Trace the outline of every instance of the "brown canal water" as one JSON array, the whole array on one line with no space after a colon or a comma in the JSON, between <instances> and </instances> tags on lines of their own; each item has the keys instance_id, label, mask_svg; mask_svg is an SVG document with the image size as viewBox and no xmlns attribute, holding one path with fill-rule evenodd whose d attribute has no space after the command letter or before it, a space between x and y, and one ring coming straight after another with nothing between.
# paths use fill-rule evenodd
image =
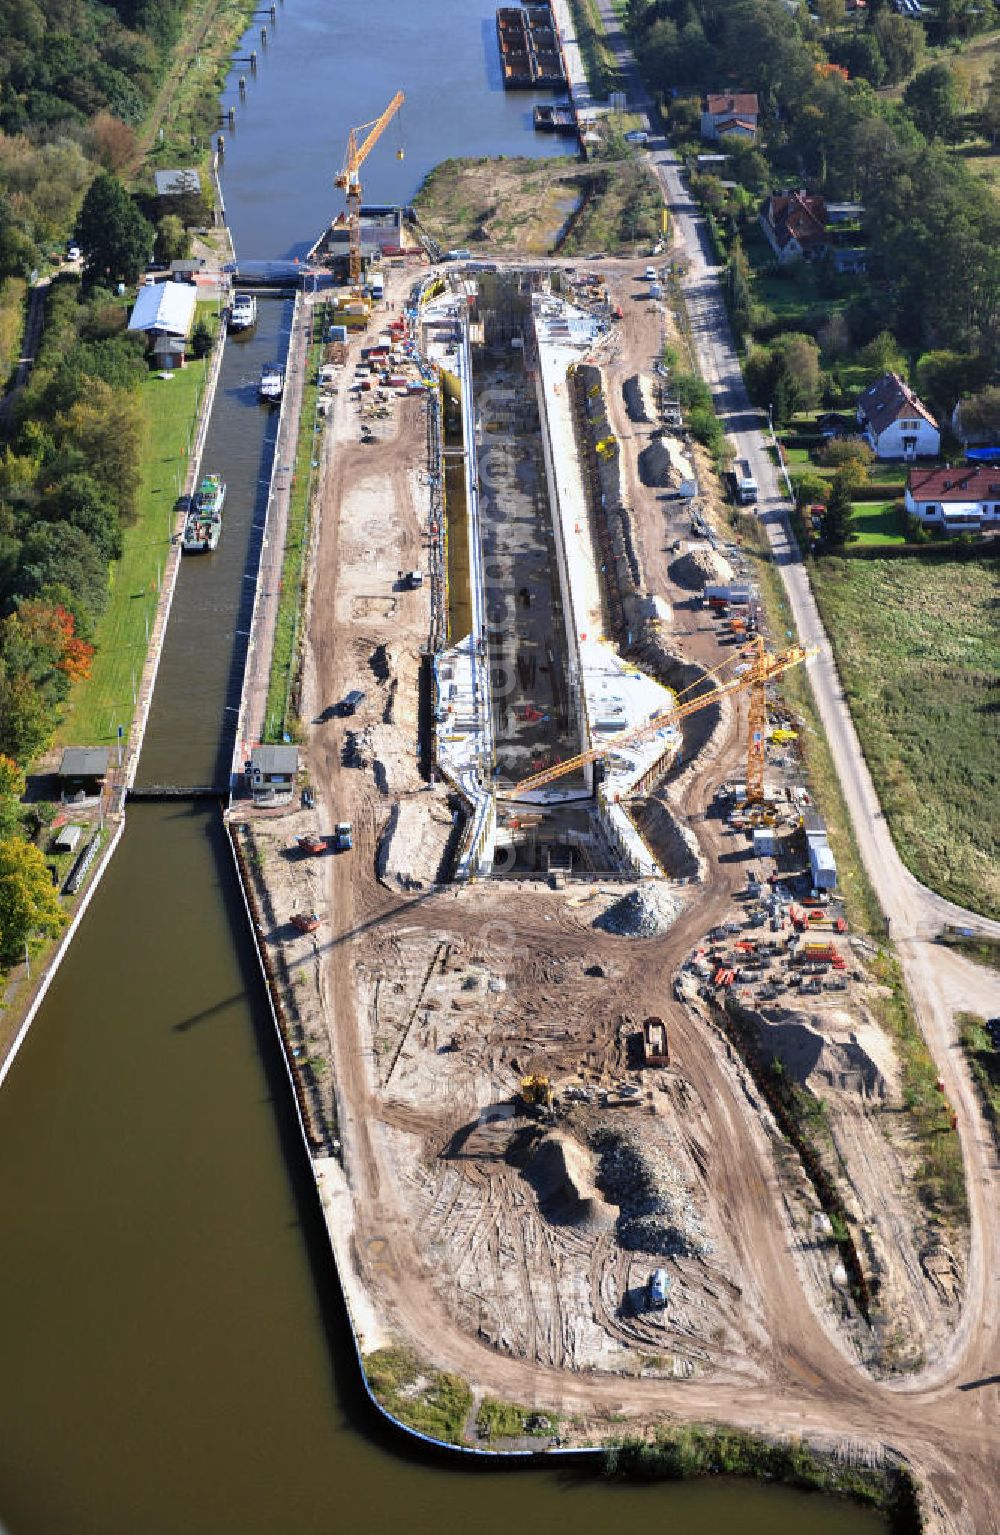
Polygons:
<instances>
[{"instance_id":1,"label":"brown canal water","mask_svg":"<svg viewBox=\"0 0 1000 1535\"><path fill-rule=\"evenodd\" d=\"M339 1292L218 816L209 809L153 804L130 807L126 834L0 1096L0 1532L4 1535L350 1535L405 1530L420 1535L560 1528L604 1535L629 1527L717 1535L868 1535L883 1523L849 1504L741 1483L619 1487L557 1471L483 1471L430 1461L377 1421L362 1393ZM217 555L183 562L139 779L144 783L220 781L228 771L253 554L274 425L252 394L260 363L280 350L288 305L264 303L255 337L228 347L203 467L227 478L226 526ZM286 0L259 93L280 121L283 140L252 183L286 212L272 222L248 208L246 227L271 228L272 244L249 254L282 253L322 218L300 166L308 157L295 74L278 75L280 49L307 61L329 48L331 17L350 31L355 51L324 54L328 165L350 124L373 114L387 80L436 82L435 159L454 150L464 128L443 88L469 26L486 47L488 5L376 1L353 11L325 0ZM361 93L358 38L379 58L375 91Z\"/></svg>"}]
</instances>

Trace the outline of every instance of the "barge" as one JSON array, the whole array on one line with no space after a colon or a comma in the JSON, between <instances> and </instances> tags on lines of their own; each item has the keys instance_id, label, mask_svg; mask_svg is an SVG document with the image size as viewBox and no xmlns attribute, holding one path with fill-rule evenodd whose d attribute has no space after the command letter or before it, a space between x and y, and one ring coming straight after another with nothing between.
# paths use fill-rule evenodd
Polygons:
<instances>
[{"instance_id":1,"label":"barge","mask_svg":"<svg viewBox=\"0 0 1000 1535\"><path fill-rule=\"evenodd\" d=\"M533 125L536 131L546 131L566 135L577 135L578 126L573 106L566 104L536 104L533 109Z\"/></svg>"},{"instance_id":2,"label":"barge","mask_svg":"<svg viewBox=\"0 0 1000 1535\"><path fill-rule=\"evenodd\" d=\"M504 87L508 89L566 89L566 76L559 40L550 5L546 2L521 7L507 6L496 10L496 23Z\"/></svg>"}]
</instances>

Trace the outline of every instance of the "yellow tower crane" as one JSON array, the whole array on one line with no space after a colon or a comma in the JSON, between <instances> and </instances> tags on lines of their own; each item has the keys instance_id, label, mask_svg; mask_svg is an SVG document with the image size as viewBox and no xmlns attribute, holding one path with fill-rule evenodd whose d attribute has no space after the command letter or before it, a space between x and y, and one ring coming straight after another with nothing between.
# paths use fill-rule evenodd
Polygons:
<instances>
[{"instance_id":1,"label":"yellow tower crane","mask_svg":"<svg viewBox=\"0 0 1000 1535\"><path fill-rule=\"evenodd\" d=\"M774 654L765 651L763 638L759 636L739 651L745 668L739 675L719 684L711 691L686 700L681 692L675 706L654 716L643 724L618 735L610 742L572 757L519 781L511 790L499 793L502 798L518 799L528 792L540 788L565 775L615 753L623 747L645 739L713 704L726 695L749 690L750 698L746 774L747 802L758 805L764 799L763 784L766 737L766 685L783 673L817 652L796 644ZM705 682L731 663L733 658L729 659L690 686Z\"/></svg>"},{"instance_id":2,"label":"yellow tower crane","mask_svg":"<svg viewBox=\"0 0 1000 1535\"><path fill-rule=\"evenodd\" d=\"M350 130L345 161L342 169L335 178L335 185L345 191L348 205L349 253L350 284L356 290L360 288L362 271L361 232L360 220L362 193L359 171L362 164L404 102L404 93L398 90L378 119Z\"/></svg>"}]
</instances>

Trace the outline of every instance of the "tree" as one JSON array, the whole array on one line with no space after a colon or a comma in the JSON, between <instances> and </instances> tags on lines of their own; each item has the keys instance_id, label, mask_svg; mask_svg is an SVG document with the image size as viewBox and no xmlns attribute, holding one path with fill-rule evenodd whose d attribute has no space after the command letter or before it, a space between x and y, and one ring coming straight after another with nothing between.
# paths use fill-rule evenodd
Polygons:
<instances>
[{"instance_id":1,"label":"tree","mask_svg":"<svg viewBox=\"0 0 1000 1535\"><path fill-rule=\"evenodd\" d=\"M76 225L76 238L84 253L85 275L88 281L135 281L144 268L152 249L153 229L115 176L102 170L92 183L84 199Z\"/></svg>"},{"instance_id":2,"label":"tree","mask_svg":"<svg viewBox=\"0 0 1000 1535\"><path fill-rule=\"evenodd\" d=\"M23 957L26 945L30 946L37 937L56 937L67 920L52 884L43 853L34 845L18 837L12 837L0 842L0 963L8 967Z\"/></svg>"},{"instance_id":3,"label":"tree","mask_svg":"<svg viewBox=\"0 0 1000 1535\"><path fill-rule=\"evenodd\" d=\"M793 485L796 503L801 507L816 504L826 505L829 498L831 486L830 478L814 469L806 469L792 472L790 478Z\"/></svg>"},{"instance_id":4,"label":"tree","mask_svg":"<svg viewBox=\"0 0 1000 1535\"><path fill-rule=\"evenodd\" d=\"M197 321L192 334L192 351L195 358L203 358L212 350L213 339L211 330L203 317Z\"/></svg>"},{"instance_id":5,"label":"tree","mask_svg":"<svg viewBox=\"0 0 1000 1535\"><path fill-rule=\"evenodd\" d=\"M1000 441L1000 386L992 386L961 401L960 410L961 432L966 439L995 442Z\"/></svg>"},{"instance_id":6,"label":"tree","mask_svg":"<svg viewBox=\"0 0 1000 1535\"><path fill-rule=\"evenodd\" d=\"M916 387L921 398L941 417L950 417L956 403L960 398L981 388L989 375L989 361L980 356L973 356L947 349L936 349L924 353L917 362L915 370Z\"/></svg>"},{"instance_id":7,"label":"tree","mask_svg":"<svg viewBox=\"0 0 1000 1535\"><path fill-rule=\"evenodd\" d=\"M4 754L0 754L0 839L8 837L18 829L20 814L20 800L25 791L26 781L24 773L15 761Z\"/></svg>"},{"instance_id":8,"label":"tree","mask_svg":"<svg viewBox=\"0 0 1000 1535\"><path fill-rule=\"evenodd\" d=\"M824 444L818 451L819 461L828 467L842 468L853 463L859 464L865 471L859 483L864 483L869 466L874 462L875 454L869 443L860 436L834 438Z\"/></svg>"},{"instance_id":9,"label":"tree","mask_svg":"<svg viewBox=\"0 0 1000 1535\"><path fill-rule=\"evenodd\" d=\"M732 316L738 330L745 334L751 327L752 300L751 269L740 239L737 235L733 241L726 269L726 283Z\"/></svg>"},{"instance_id":10,"label":"tree","mask_svg":"<svg viewBox=\"0 0 1000 1535\"><path fill-rule=\"evenodd\" d=\"M135 129L106 111L100 111L89 125L88 134L93 155L105 170L115 173L125 170L135 157L137 143Z\"/></svg>"},{"instance_id":11,"label":"tree","mask_svg":"<svg viewBox=\"0 0 1000 1535\"><path fill-rule=\"evenodd\" d=\"M871 27L886 65L886 84L896 85L914 72L920 63L925 51L925 36L924 29L903 16L886 9L873 18Z\"/></svg>"},{"instance_id":12,"label":"tree","mask_svg":"<svg viewBox=\"0 0 1000 1535\"><path fill-rule=\"evenodd\" d=\"M48 744L55 722L47 703L28 678L11 670L0 657L0 751L20 762L27 763Z\"/></svg>"},{"instance_id":13,"label":"tree","mask_svg":"<svg viewBox=\"0 0 1000 1535\"><path fill-rule=\"evenodd\" d=\"M817 332L817 340L824 355L832 358L843 357L849 348L851 339L849 324L842 311L834 310Z\"/></svg>"},{"instance_id":14,"label":"tree","mask_svg":"<svg viewBox=\"0 0 1000 1535\"><path fill-rule=\"evenodd\" d=\"M842 469L833 478L826 510L823 521L823 538L825 543L832 548L842 548L850 538L853 513L851 502L851 484Z\"/></svg>"},{"instance_id":15,"label":"tree","mask_svg":"<svg viewBox=\"0 0 1000 1535\"><path fill-rule=\"evenodd\" d=\"M920 132L930 141L939 139L947 143L952 142L958 137L959 104L955 77L947 64L938 63L921 70L905 88L903 100Z\"/></svg>"},{"instance_id":16,"label":"tree","mask_svg":"<svg viewBox=\"0 0 1000 1535\"><path fill-rule=\"evenodd\" d=\"M817 12L824 27L830 30L843 26L845 14L843 0L817 0Z\"/></svg>"},{"instance_id":17,"label":"tree","mask_svg":"<svg viewBox=\"0 0 1000 1535\"><path fill-rule=\"evenodd\" d=\"M907 362L894 335L888 330L883 330L863 347L859 355L862 363L880 375L893 371L905 378L907 371Z\"/></svg>"},{"instance_id":18,"label":"tree","mask_svg":"<svg viewBox=\"0 0 1000 1535\"><path fill-rule=\"evenodd\" d=\"M166 214L157 222L154 249L154 255L159 262L168 263L185 259L190 253L191 241L182 221L176 214Z\"/></svg>"}]
</instances>

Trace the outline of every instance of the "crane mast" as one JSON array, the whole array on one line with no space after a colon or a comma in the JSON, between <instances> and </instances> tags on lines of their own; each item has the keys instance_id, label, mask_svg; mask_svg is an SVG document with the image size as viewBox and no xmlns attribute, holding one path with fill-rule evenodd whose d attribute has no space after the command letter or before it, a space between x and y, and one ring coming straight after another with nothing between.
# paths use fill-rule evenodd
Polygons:
<instances>
[{"instance_id":1,"label":"crane mast","mask_svg":"<svg viewBox=\"0 0 1000 1535\"><path fill-rule=\"evenodd\" d=\"M639 742L711 705L727 695L749 690L750 698L746 777L748 803L762 802L766 733L766 685L780 675L817 652L796 644L774 654L765 651L763 638L759 636L739 653L748 663L746 671L729 681L654 716L650 720L619 735L612 741L574 756L521 780L502 797L515 798L542 787L567 774L614 754L625 746Z\"/></svg>"},{"instance_id":2,"label":"crane mast","mask_svg":"<svg viewBox=\"0 0 1000 1535\"><path fill-rule=\"evenodd\" d=\"M362 164L404 102L404 94L400 89L394 96L380 116L371 122L350 129L344 166L335 178L335 185L345 191L348 205L347 214L349 237L349 271L351 287L357 290L360 286L362 273L361 216L362 189L359 173Z\"/></svg>"}]
</instances>

